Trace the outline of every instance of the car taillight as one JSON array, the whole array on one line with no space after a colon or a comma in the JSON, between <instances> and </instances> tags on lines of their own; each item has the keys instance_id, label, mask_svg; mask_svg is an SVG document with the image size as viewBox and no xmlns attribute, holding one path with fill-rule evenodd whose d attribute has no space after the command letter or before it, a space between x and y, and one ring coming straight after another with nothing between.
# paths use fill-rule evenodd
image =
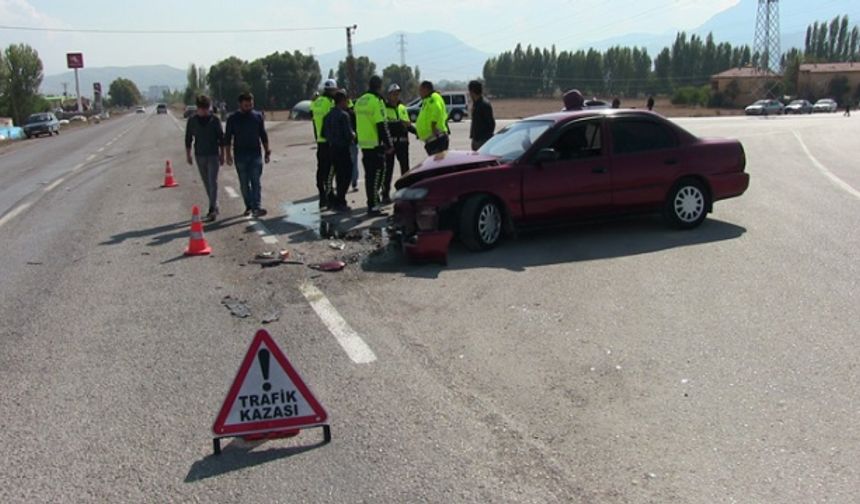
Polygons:
<instances>
[{"instance_id":1,"label":"car taillight","mask_svg":"<svg viewBox=\"0 0 860 504\"><path fill-rule=\"evenodd\" d=\"M426 231L436 230L438 221L438 215L436 207L420 207L416 215L416 224L419 230Z\"/></svg>"}]
</instances>

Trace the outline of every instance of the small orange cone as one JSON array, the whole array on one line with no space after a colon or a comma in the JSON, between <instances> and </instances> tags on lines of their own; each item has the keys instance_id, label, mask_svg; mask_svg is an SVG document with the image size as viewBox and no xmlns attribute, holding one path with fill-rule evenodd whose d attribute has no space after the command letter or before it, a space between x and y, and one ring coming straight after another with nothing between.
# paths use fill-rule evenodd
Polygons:
<instances>
[{"instance_id":1,"label":"small orange cone","mask_svg":"<svg viewBox=\"0 0 860 504\"><path fill-rule=\"evenodd\" d=\"M163 185L160 187L166 188L177 187L178 183L175 180L171 161L167 159L165 167L165 176Z\"/></svg>"},{"instance_id":2,"label":"small orange cone","mask_svg":"<svg viewBox=\"0 0 860 504\"><path fill-rule=\"evenodd\" d=\"M207 255L211 253L211 248L208 244L204 236L203 227L200 216L200 211L198 206L194 205L192 209L192 219L190 233L190 241L188 246L184 253L186 256Z\"/></svg>"}]
</instances>

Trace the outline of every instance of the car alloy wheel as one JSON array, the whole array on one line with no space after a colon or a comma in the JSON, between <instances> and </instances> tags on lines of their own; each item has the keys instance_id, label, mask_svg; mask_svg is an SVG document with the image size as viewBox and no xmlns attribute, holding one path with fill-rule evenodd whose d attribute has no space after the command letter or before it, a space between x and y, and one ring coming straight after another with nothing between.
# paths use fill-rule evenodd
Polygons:
<instances>
[{"instance_id":1,"label":"car alloy wheel","mask_svg":"<svg viewBox=\"0 0 860 504\"><path fill-rule=\"evenodd\" d=\"M477 226L479 235L483 243L490 245L495 243L500 237L502 225L500 212L497 206L492 202L487 202L481 209L478 218Z\"/></svg>"}]
</instances>

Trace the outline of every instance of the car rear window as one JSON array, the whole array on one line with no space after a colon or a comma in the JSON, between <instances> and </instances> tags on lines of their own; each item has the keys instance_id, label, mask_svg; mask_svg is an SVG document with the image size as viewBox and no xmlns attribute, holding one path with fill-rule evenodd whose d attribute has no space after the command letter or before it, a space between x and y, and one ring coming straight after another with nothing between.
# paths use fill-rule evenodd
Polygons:
<instances>
[{"instance_id":1,"label":"car rear window","mask_svg":"<svg viewBox=\"0 0 860 504\"><path fill-rule=\"evenodd\" d=\"M465 105L466 103L466 99L464 95L452 95L451 99L453 105Z\"/></svg>"},{"instance_id":2,"label":"car rear window","mask_svg":"<svg viewBox=\"0 0 860 504\"><path fill-rule=\"evenodd\" d=\"M612 121L611 125L612 139L612 151L616 154L625 154L670 148L678 146L678 140L676 134L669 128L654 121L639 119L620 118Z\"/></svg>"}]
</instances>

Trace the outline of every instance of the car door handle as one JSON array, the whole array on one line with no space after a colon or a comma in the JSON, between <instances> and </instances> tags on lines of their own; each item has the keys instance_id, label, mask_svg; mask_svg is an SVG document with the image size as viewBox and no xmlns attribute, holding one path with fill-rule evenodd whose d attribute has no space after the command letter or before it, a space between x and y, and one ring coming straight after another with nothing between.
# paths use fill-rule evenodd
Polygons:
<instances>
[{"instance_id":1,"label":"car door handle","mask_svg":"<svg viewBox=\"0 0 860 504\"><path fill-rule=\"evenodd\" d=\"M671 158L664 161L664 164L669 165L674 165L678 164L678 160L673 158Z\"/></svg>"},{"instance_id":2,"label":"car door handle","mask_svg":"<svg viewBox=\"0 0 860 504\"><path fill-rule=\"evenodd\" d=\"M598 174L602 174L607 173L607 169L605 167L600 166L592 168L592 173Z\"/></svg>"}]
</instances>

